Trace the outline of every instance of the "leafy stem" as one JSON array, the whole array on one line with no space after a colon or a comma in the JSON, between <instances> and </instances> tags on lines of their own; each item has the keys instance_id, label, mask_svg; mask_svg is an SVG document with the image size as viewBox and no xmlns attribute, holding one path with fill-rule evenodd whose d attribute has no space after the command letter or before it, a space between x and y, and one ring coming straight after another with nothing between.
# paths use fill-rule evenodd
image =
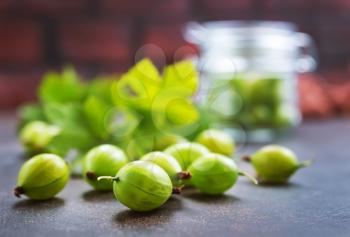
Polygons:
<instances>
[{"instance_id":1,"label":"leafy stem","mask_svg":"<svg viewBox=\"0 0 350 237\"><path fill-rule=\"evenodd\" d=\"M258 183L257 179L252 176L246 172L242 171L240 171L237 173L241 176L244 176L250 180L250 181L256 185L258 185Z\"/></svg>"},{"instance_id":2,"label":"leafy stem","mask_svg":"<svg viewBox=\"0 0 350 237\"><path fill-rule=\"evenodd\" d=\"M312 165L314 162L313 160L305 160L307 161L300 162L298 165L298 170L300 168L304 168Z\"/></svg>"},{"instance_id":3,"label":"leafy stem","mask_svg":"<svg viewBox=\"0 0 350 237\"><path fill-rule=\"evenodd\" d=\"M105 180L116 181L116 182L120 181L120 178L116 176L115 177L111 176L101 176L97 178L98 181Z\"/></svg>"}]
</instances>

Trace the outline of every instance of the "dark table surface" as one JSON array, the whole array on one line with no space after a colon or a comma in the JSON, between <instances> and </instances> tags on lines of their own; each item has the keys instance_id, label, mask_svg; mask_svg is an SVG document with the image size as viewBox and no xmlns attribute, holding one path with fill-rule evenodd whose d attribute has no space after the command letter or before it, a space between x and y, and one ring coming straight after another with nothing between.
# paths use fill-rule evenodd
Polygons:
<instances>
[{"instance_id":1,"label":"dark table surface","mask_svg":"<svg viewBox=\"0 0 350 237\"><path fill-rule=\"evenodd\" d=\"M93 191L81 179L72 179L64 190L53 200L42 202L34 202L25 198L17 199L12 194L12 190L15 185L17 173L23 161L21 148L16 142L13 132L15 123L13 117L1 115L0 124L0 236L121 236L246 236L350 236L350 120L338 120L319 122L308 122L299 127L295 133L286 139L279 141L279 143L291 147L303 159L315 159L314 165L297 173L292 179L290 185L280 186L255 186L242 178L238 181L237 185L224 195L219 197L210 197L202 195L194 190L186 190L182 196L174 196L160 209L147 213L134 213L116 201L111 193L100 193ZM244 153L254 150L255 146L242 146L239 152ZM243 169L248 169L246 165L240 164Z\"/></svg>"}]
</instances>

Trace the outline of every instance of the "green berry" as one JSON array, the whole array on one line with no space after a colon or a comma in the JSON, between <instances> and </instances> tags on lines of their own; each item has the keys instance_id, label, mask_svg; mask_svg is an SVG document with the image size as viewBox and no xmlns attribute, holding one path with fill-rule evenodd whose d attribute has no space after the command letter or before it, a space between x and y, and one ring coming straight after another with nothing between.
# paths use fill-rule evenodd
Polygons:
<instances>
[{"instance_id":1,"label":"green berry","mask_svg":"<svg viewBox=\"0 0 350 237\"><path fill-rule=\"evenodd\" d=\"M281 89L281 80L277 78L271 77L263 77L255 79L254 79L251 84L250 93L251 101L252 103L258 105L256 104L271 106L269 107L273 108L278 105L281 101L280 95Z\"/></svg>"},{"instance_id":2,"label":"green berry","mask_svg":"<svg viewBox=\"0 0 350 237\"><path fill-rule=\"evenodd\" d=\"M234 161L230 158L220 154L211 153L203 156L197 160L189 167L189 171L192 175L191 183L203 193L215 195L223 193L229 189L235 184L238 177L239 173L238 169Z\"/></svg>"},{"instance_id":3,"label":"green berry","mask_svg":"<svg viewBox=\"0 0 350 237\"><path fill-rule=\"evenodd\" d=\"M299 168L307 166L311 162L300 163L297 158L294 152L289 149L288 148L276 145L269 145L262 148L255 153L249 158L256 171L258 177L262 182L269 183L285 183Z\"/></svg>"},{"instance_id":4,"label":"green berry","mask_svg":"<svg viewBox=\"0 0 350 237\"><path fill-rule=\"evenodd\" d=\"M180 136L172 134L164 134L166 135L157 136L155 137L154 144L154 150L157 151L162 151L170 146L175 144L187 142L188 141L184 138Z\"/></svg>"},{"instance_id":5,"label":"green berry","mask_svg":"<svg viewBox=\"0 0 350 237\"><path fill-rule=\"evenodd\" d=\"M182 170L187 170L188 167L196 160L202 156L210 152L209 151L205 146L197 143L190 143L186 142L188 143L181 143L171 146L165 150L165 153L172 155L178 161L181 166Z\"/></svg>"},{"instance_id":6,"label":"green berry","mask_svg":"<svg viewBox=\"0 0 350 237\"><path fill-rule=\"evenodd\" d=\"M181 170L181 167L177 160L172 156L163 152L152 152L145 155L141 158L141 160L148 161L152 162L158 165L162 168L164 169L171 179L173 184L177 186L181 184L182 179L188 179L191 177L189 173Z\"/></svg>"},{"instance_id":7,"label":"green berry","mask_svg":"<svg viewBox=\"0 0 350 237\"><path fill-rule=\"evenodd\" d=\"M115 176L121 167L127 164L128 160L124 152L119 148L113 145L105 144L96 147L90 150L87 154L84 160L83 171L83 175L85 179L94 189L99 190L113 190L113 182L107 180L97 181L97 177L102 176Z\"/></svg>"},{"instance_id":8,"label":"green berry","mask_svg":"<svg viewBox=\"0 0 350 237\"><path fill-rule=\"evenodd\" d=\"M60 128L56 126L47 124L47 123L40 121L34 121L29 123L23 127L20 133L20 139L21 143L25 146L28 151L31 152L36 153L44 151L46 147L52 139L60 133Z\"/></svg>"},{"instance_id":9,"label":"green berry","mask_svg":"<svg viewBox=\"0 0 350 237\"><path fill-rule=\"evenodd\" d=\"M115 196L122 204L135 211L149 211L157 208L163 205L168 200L172 193L172 183L170 178L166 172L159 166L149 161L134 161L121 168L115 177L99 177L98 180L110 179L114 180L113 189Z\"/></svg>"},{"instance_id":10,"label":"green berry","mask_svg":"<svg viewBox=\"0 0 350 237\"><path fill-rule=\"evenodd\" d=\"M235 143L232 137L223 131L218 130L214 129L209 129L204 131L196 138L196 142L197 142L205 146L212 152L222 154L227 156L231 156L234 154L235 150Z\"/></svg>"},{"instance_id":11,"label":"green berry","mask_svg":"<svg viewBox=\"0 0 350 237\"><path fill-rule=\"evenodd\" d=\"M14 193L18 198L23 194L27 196L32 199L41 200L49 199L53 197L62 190L68 181L69 177L69 170L67 165L65 161L60 157L56 155L52 154L40 154L30 159L24 163L20 170L18 175L17 186L14 191Z\"/></svg>"}]
</instances>

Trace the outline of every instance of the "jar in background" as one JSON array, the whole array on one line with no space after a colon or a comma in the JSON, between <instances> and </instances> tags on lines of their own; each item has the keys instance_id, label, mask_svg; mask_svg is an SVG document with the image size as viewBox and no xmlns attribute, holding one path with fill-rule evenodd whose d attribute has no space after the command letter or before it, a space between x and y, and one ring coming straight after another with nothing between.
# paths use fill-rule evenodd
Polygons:
<instances>
[{"instance_id":1,"label":"jar in background","mask_svg":"<svg viewBox=\"0 0 350 237\"><path fill-rule=\"evenodd\" d=\"M192 22L187 25L185 33L185 39L192 43L197 44L200 50L200 56L197 61L197 65L201 74L200 103L206 105L215 116L215 127L223 127L234 135L236 139L243 141L260 142L267 142L297 126L300 122L301 118L298 106L297 73L311 71L316 67L315 50L311 37L303 33L296 32L296 27L292 24L285 22L255 21L219 21L217 22L209 22L201 24Z\"/></svg>"}]
</instances>

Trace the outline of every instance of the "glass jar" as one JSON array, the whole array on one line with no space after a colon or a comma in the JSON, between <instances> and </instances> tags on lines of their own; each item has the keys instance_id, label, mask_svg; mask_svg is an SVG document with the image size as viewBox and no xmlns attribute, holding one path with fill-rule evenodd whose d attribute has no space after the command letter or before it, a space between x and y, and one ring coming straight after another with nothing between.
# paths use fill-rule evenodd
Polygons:
<instances>
[{"instance_id":1,"label":"glass jar","mask_svg":"<svg viewBox=\"0 0 350 237\"><path fill-rule=\"evenodd\" d=\"M261 142L271 141L277 136L297 126L301 120L298 104L297 73L311 71L316 67L315 48L311 38L306 34L297 32L294 25L286 22L254 21L220 21L216 22L209 22L201 24L192 22L187 25L185 33L185 40L198 45L200 53L197 63L198 69L201 74L200 97L200 102L207 107L216 119L214 125L218 127L223 127L234 134L237 139L242 141Z\"/></svg>"}]
</instances>

